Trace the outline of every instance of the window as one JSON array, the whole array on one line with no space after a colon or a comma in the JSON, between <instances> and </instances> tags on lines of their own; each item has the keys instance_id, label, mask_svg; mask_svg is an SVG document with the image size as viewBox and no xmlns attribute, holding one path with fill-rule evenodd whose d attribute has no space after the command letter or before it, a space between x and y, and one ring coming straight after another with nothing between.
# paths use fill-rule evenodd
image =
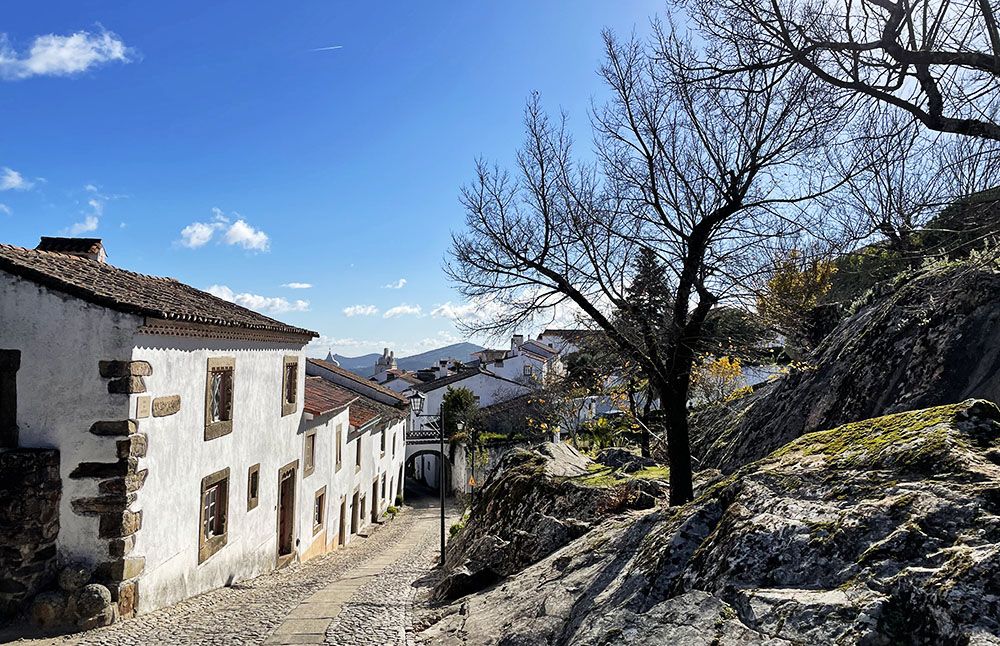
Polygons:
<instances>
[{"instance_id":1,"label":"window","mask_svg":"<svg viewBox=\"0 0 1000 646\"><path fill-rule=\"evenodd\" d=\"M297 411L298 377L299 361L297 356L285 356L283 363L282 404L282 416L289 415Z\"/></svg>"},{"instance_id":2,"label":"window","mask_svg":"<svg viewBox=\"0 0 1000 646\"><path fill-rule=\"evenodd\" d=\"M305 434L304 441L303 478L313 473L315 469L316 430Z\"/></svg>"},{"instance_id":3,"label":"window","mask_svg":"<svg viewBox=\"0 0 1000 646\"><path fill-rule=\"evenodd\" d=\"M386 431L382 429L380 437L380 452L383 457L385 455L386 447Z\"/></svg>"},{"instance_id":4,"label":"window","mask_svg":"<svg viewBox=\"0 0 1000 646\"><path fill-rule=\"evenodd\" d=\"M386 476L384 473L381 477L381 499L385 500L386 496Z\"/></svg>"},{"instance_id":5,"label":"window","mask_svg":"<svg viewBox=\"0 0 1000 646\"><path fill-rule=\"evenodd\" d=\"M234 369L235 361L231 358L209 358L208 363L206 393L206 413L205 440L210 440L228 434L232 432L234 381Z\"/></svg>"},{"instance_id":6,"label":"window","mask_svg":"<svg viewBox=\"0 0 1000 646\"><path fill-rule=\"evenodd\" d=\"M358 436L356 443L356 470L360 470L362 463L362 442L363 436Z\"/></svg>"},{"instance_id":7,"label":"window","mask_svg":"<svg viewBox=\"0 0 1000 646\"><path fill-rule=\"evenodd\" d=\"M392 457L395 458L397 445L397 434L393 432L392 439Z\"/></svg>"},{"instance_id":8,"label":"window","mask_svg":"<svg viewBox=\"0 0 1000 646\"><path fill-rule=\"evenodd\" d=\"M229 469L226 468L203 478L201 485L201 510L199 548L199 563L203 562L226 545L227 539L229 479Z\"/></svg>"},{"instance_id":9,"label":"window","mask_svg":"<svg viewBox=\"0 0 1000 646\"><path fill-rule=\"evenodd\" d=\"M247 496L247 510L249 511L257 507L259 498L259 475L260 467L259 463L249 467L248 477Z\"/></svg>"},{"instance_id":10,"label":"window","mask_svg":"<svg viewBox=\"0 0 1000 646\"><path fill-rule=\"evenodd\" d=\"M336 460L336 470L339 471L341 467L342 463L343 430L341 425L337 425L336 430L336 446L335 450Z\"/></svg>"},{"instance_id":11,"label":"window","mask_svg":"<svg viewBox=\"0 0 1000 646\"><path fill-rule=\"evenodd\" d=\"M313 534L317 533L324 528L325 521L326 499L326 485L317 491L314 498L313 517Z\"/></svg>"},{"instance_id":12,"label":"window","mask_svg":"<svg viewBox=\"0 0 1000 646\"><path fill-rule=\"evenodd\" d=\"M499 368L503 368L504 366L504 360L497 360L495 363L495 367Z\"/></svg>"},{"instance_id":13,"label":"window","mask_svg":"<svg viewBox=\"0 0 1000 646\"><path fill-rule=\"evenodd\" d=\"M16 374L20 365L20 350L0 350L0 448L16 448L18 444L17 405Z\"/></svg>"},{"instance_id":14,"label":"window","mask_svg":"<svg viewBox=\"0 0 1000 646\"><path fill-rule=\"evenodd\" d=\"M532 376L533 374L533 367L530 365L525 365L523 368L523 375L526 376Z\"/></svg>"}]
</instances>

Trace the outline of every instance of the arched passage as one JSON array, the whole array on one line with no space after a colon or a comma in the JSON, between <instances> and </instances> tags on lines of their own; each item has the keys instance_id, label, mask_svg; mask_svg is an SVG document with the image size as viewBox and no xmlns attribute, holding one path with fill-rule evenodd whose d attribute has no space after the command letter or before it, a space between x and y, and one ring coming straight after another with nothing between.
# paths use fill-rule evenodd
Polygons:
<instances>
[{"instance_id":1,"label":"arched passage","mask_svg":"<svg viewBox=\"0 0 1000 646\"><path fill-rule=\"evenodd\" d=\"M414 452L407 457L404 467L405 481L404 479L405 497L439 496L439 481L441 458L440 452L436 449L422 449ZM452 495L451 474L452 466L446 456L443 462L445 475L446 495Z\"/></svg>"}]
</instances>

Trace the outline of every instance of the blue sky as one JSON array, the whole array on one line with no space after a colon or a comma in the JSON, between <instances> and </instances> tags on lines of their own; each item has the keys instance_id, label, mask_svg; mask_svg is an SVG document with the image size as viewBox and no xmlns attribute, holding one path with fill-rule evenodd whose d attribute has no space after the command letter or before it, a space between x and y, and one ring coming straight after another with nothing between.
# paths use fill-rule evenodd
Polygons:
<instances>
[{"instance_id":1,"label":"blue sky","mask_svg":"<svg viewBox=\"0 0 1000 646\"><path fill-rule=\"evenodd\" d=\"M579 142L588 143L587 108L604 94L595 72L601 57L600 29L646 31L649 18L664 7L659 0L440 2L189 2L153 3L68 0L28 3L4 10L0 46L0 242L33 247L41 234L102 236L114 264L149 274L172 276L324 335L316 345L353 356L389 345L405 355L461 339L450 318L464 308L440 269L451 231L463 224L457 189L469 179L478 155L507 162L521 139L521 113L526 96L537 89L548 107L568 109Z\"/></svg>"}]
</instances>

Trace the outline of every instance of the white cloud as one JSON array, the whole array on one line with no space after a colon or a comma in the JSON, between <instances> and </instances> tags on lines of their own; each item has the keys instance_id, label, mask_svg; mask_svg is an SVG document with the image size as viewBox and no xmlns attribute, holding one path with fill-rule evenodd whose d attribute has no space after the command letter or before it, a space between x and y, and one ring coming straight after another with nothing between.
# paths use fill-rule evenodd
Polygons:
<instances>
[{"instance_id":1,"label":"white cloud","mask_svg":"<svg viewBox=\"0 0 1000 646\"><path fill-rule=\"evenodd\" d=\"M372 316L377 315L379 310L373 305L354 305L348 307L343 310L344 315L348 317L365 316Z\"/></svg>"},{"instance_id":2,"label":"white cloud","mask_svg":"<svg viewBox=\"0 0 1000 646\"><path fill-rule=\"evenodd\" d=\"M196 222L184 227L181 231L181 244L189 248L198 248L208 243L213 238L216 228L211 224Z\"/></svg>"},{"instance_id":3,"label":"white cloud","mask_svg":"<svg viewBox=\"0 0 1000 646\"><path fill-rule=\"evenodd\" d=\"M0 191L15 190L30 190L34 185L34 183L26 179L17 171L8 167L0 167Z\"/></svg>"},{"instance_id":4,"label":"white cloud","mask_svg":"<svg viewBox=\"0 0 1000 646\"><path fill-rule=\"evenodd\" d=\"M407 280L405 278L401 278L396 281L383 286L383 288L388 289L401 289L407 284Z\"/></svg>"},{"instance_id":5,"label":"white cloud","mask_svg":"<svg viewBox=\"0 0 1000 646\"><path fill-rule=\"evenodd\" d=\"M226 285L211 285L206 291L214 296L256 311L272 314L283 313L295 311L308 311L310 302L303 300L290 301L281 297L270 297L249 293L236 293Z\"/></svg>"},{"instance_id":6,"label":"white cloud","mask_svg":"<svg viewBox=\"0 0 1000 646\"><path fill-rule=\"evenodd\" d=\"M309 283L299 282L289 282L291 283L286 283L281 286L292 289L309 289L313 287L313 285Z\"/></svg>"},{"instance_id":7,"label":"white cloud","mask_svg":"<svg viewBox=\"0 0 1000 646\"><path fill-rule=\"evenodd\" d=\"M93 231L98 228L99 220L96 215L87 215L82 222L75 223L68 228L67 232L71 235L79 235L79 234Z\"/></svg>"},{"instance_id":8,"label":"white cloud","mask_svg":"<svg viewBox=\"0 0 1000 646\"><path fill-rule=\"evenodd\" d=\"M18 53L10 46L6 35L0 35L0 77L13 80L39 76L67 76L81 73L95 66L114 61L129 63L130 50L119 37L103 28L99 34L81 31L65 36L50 34L37 36L26 53Z\"/></svg>"},{"instance_id":9,"label":"white cloud","mask_svg":"<svg viewBox=\"0 0 1000 646\"><path fill-rule=\"evenodd\" d=\"M225 242L230 245L238 245L248 250L269 251L269 238L264 232L254 228L244 220L240 219L231 225L225 233Z\"/></svg>"},{"instance_id":10,"label":"white cloud","mask_svg":"<svg viewBox=\"0 0 1000 646\"><path fill-rule=\"evenodd\" d=\"M478 311L481 306L475 303L458 304L454 304L449 301L443 304L437 306L431 310L431 316L435 318L446 318L452 320L461 320L469 317Z\"/></svg>"},{"instance_id":11,"label":"white cloud","mask_svg":"<svg viewBox=\"0 0 1000 646\"><path fill-rule=\"evenodd\" d=\"M2 213L6 215L11 215L12 212L10 208L5 204L0 203L0 213Z\"/></svg>"},{"instance_id":12,"label":"white cloud","mask_svg":"<svg viewBox=\"0 0 1000 646\"><path fill-rule=\"evenodd\" d=\"M198 248L205 245L213 239L216 232L222 232L222 242L232 246L239 246L248 250L269 251L269 238L266 233L254 227L241 218L233 222L218 207L212 207L213 217L211 222L194 222L181 229L180 245L190 248ZM234 214L237 218L240 214Z\"/></svg>"},{"instance_id":13,"label":"white cloud","mask_svg":"<svg viewBox=\"0 0 1000 646\"><path fill-rule=\"evenodd\" d=\"M383 318L389 319L405 315L414 315L419 316L423 309L419 306L411 306L407 304L401 304L401 305L391 308L384 313Z\"/></svg>"}]
</instances>

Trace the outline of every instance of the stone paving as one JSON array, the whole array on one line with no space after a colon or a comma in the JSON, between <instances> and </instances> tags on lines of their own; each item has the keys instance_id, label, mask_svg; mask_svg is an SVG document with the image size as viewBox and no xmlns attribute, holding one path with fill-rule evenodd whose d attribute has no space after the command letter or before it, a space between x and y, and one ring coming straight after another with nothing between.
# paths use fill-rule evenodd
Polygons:
<instances>
[{"instance_id":1,"label":"stone paving","mask_svg":"<svg viewBox=\"0 0 1000 646\"><path fill-rule=\"evenodd\" d=\"M203 594L170 607L91 632L47 640L26 640L13 643L36 646L47 645L127 646L157 644L183 645L268 644L291 644L314 643L362 645L411 644L409 606L415 593L411 583L435 567L438 547L438 510L433 508L409 508L395 519L379 527L369 538L356 541L342 549L302 564L294 565L233 586Z\"/></svg>"}]
</instances>

